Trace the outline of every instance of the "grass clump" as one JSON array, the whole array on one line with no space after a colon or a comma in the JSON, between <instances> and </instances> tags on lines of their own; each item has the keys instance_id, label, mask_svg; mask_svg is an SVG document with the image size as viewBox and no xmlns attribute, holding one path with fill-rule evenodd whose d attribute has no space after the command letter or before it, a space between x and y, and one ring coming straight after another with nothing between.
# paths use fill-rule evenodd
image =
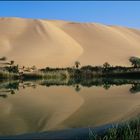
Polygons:
<instances>
[{"instance_id":1,"label":"grass clump","mask_svg":"<svg viewBox=\"0 0 140 140\"><path fill-rule=\"evenodd\" d=\"M90 130L89 133L89 139L92 140L140 140L140 118L136 118L138 119L131 120L127 122L123 123L119 125L113 126L106 130L100 134L94 132Z\"/></svg>"}]
</instances>

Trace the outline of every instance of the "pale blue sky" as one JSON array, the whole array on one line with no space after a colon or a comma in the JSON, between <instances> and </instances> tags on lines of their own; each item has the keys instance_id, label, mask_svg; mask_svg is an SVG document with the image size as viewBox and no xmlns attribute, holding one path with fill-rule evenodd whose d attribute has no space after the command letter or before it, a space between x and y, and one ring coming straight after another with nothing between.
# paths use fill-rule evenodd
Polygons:
<instances>
[{"instance_id":1,"label":"pale blue sky","mask_svg":"<svg viewBox=\"0 0 140 140\"><path fill-rule=\"evenodd\" d=\"M33 1L29 2L10 2L6 1L8 2L0 2L0 17L15 17L32 18L36 18L55 19L59 19L72 21L83 22L95 22L107 24L112 25L119 25L131 27L138 28L140 29L140 3L138 0L137 2L127 1L121 2L123 1L98 1L100 2L92 1L85 2L83 1L76 1L78 2L72 1L60 1L49 1L44 2L39 1L37 2Z\"/></svg>"}]
</instances>

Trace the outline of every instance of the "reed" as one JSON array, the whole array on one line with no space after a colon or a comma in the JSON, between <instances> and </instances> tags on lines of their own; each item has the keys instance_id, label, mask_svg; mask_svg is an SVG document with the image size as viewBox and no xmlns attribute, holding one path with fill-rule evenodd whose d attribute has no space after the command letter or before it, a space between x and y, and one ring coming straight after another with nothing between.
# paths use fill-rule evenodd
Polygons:
<instances>
[{"instance_id":1,"label":"reed","mask_svg":"<svg viewBox=\"0 0 140 140\"><path fill-rule=\"evenodd\" d=\"M137 119L130 120L121 124L114 126L110 128L103 133L101 134L97 134L94 132L90 132L89 135L89 139L92 140L139 140L140 138L140 118L135 118Z\"/></svg>"}]
</instances>

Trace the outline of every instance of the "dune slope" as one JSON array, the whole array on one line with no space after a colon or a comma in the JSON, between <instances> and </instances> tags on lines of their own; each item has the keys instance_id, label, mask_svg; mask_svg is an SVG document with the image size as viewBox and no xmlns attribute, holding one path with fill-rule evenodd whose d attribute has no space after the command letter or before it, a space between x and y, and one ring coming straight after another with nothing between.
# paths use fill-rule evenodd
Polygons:
<instances>
[{"instance_id":1,"label":"dune slope","mask_svg":"<svg viewBox=\"0 0 140 140\"><path fill-rule=\"evenodd\" d=\"M35 65L38 67L46 67L44 66L59 67L72 66L75 60L79 60L82 65L92 64L90 65L102 65L106 61L113 65L130 65L129 60L128 62L129 57L134 56L140 56L140 31L135 29L131 29L123 27L112 26L108 26L100 24L86 23L78 23L62 21L40 20L29 19L13 18L0 18L0 56L6 56L11 60L15 60L17 64L30 66Z\"/></svg>"}]
</instances>

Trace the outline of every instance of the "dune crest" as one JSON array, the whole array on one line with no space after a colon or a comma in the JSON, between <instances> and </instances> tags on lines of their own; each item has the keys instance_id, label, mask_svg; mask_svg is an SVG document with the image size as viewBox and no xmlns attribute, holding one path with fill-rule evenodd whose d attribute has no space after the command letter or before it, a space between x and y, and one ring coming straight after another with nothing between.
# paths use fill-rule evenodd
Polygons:
<instances>
[{"instance_id":1,"label":"dune crest","mask_svg":"<svg viewBox=\"0 0 140 140\"><path fill-rule=\"evenodd\" d=\"M38 67L46 67L44 66L58 67L73 66L74 61L78 60L84 65L102 65L106 61L113 65L123 65L127 66L130 65L128 59L132 56L136 56L140 57L140 31L135 29L131 29L123 27L111 26L104 25L100 24L90 23L77 23L64 21L50 20L37 20L33 19L11 18L0 18L0 55L5 56L12 60L21 65L25 65L30 66L35 65Z\"/></svg>"}]
</instances>

